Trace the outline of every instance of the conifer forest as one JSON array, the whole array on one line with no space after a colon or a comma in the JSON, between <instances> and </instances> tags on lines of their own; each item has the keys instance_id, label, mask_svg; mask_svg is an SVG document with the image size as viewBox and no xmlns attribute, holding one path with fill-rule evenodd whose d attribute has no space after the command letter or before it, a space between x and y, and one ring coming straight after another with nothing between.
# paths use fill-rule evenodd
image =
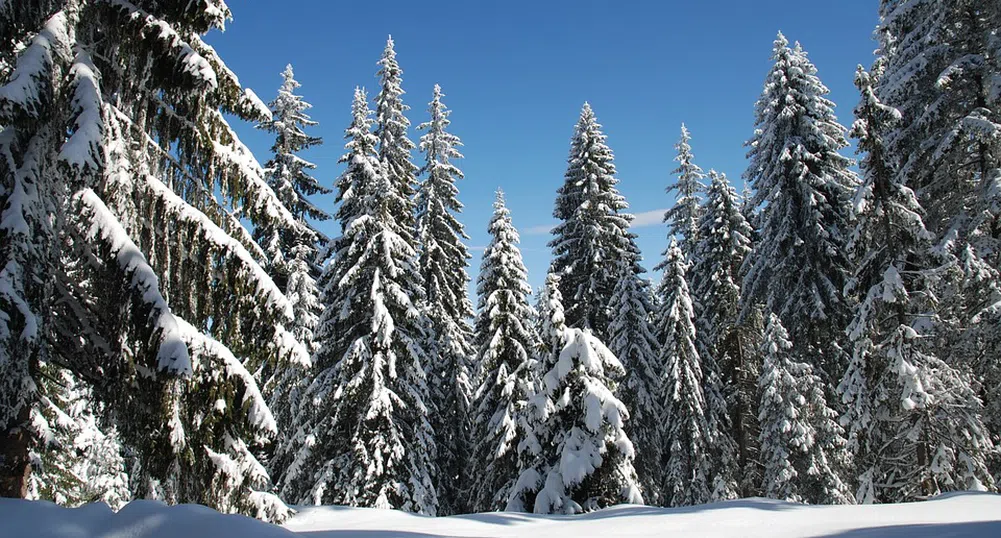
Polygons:
<instances>
[{"instance_id":1,"label":"conifer forest","mask_svg":"<svg viewBox=\"0 0 1001 538\"><path fill-rule=\"evenodd\" d=\"M583 102L569 142L564 176L539 195L553 200L548 269L532 289L514 214L500 189L484 222L464 218L459 189L481 178L464 177L461 108L453 125L447 87L410 88L405 77L406 42L348 52L371 58L372 77L346 93L299 85L292 56L272 88L245 88L205 37L233 17L223 0L0 0L0 494L73 506L102 500L115 509L136 498L196 504L279 523L310 504L389 508L433 516L502 511L573 515L624 503L674 507L756 496L812 504L898 503L964 490L997 492L1001 481L1001 2L980 0L881 0L856 6L874 12L876 60L853 75L859 101L837 109L808 52L790 36L752 45L771 60L746 133L746 169L738 182L697 159L701 140L682 125L664 145L661 178L620 177L598 110ZM665 252L641 252L620 179L663 184ZM342 140L318 137L311 105L351 110ZM268 153L252 152L233 126L251 123L274 141ZM321 176L303 152L320 147L338 162L335 176ZM467 234L470 228L490 234L477 268ZM322 233L317 224L329 219L337 234Z\"/></svg>"}]
</instances>

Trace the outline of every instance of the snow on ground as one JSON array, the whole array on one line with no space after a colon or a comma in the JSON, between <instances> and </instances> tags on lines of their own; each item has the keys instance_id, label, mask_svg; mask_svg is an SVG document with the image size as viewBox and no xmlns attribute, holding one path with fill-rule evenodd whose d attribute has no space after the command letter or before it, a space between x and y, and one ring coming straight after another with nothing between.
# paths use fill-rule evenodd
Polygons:
<instances>
[{"instance_id":1,"label":"snow on ground","mask_svg":"<svg viewBox=\"0 0 1001 538\"><path fill-rule=\"evenodd\" d=\"M310 538L364 538L493 537L537 536L556 538L668 536L672 538L696 537L717 538L727 537L934 538L1001 538L1001 495L981 493L948 494L923 503L871 506L805 506L764 499L744 499L695 507L670 509L625 505L579 516L540 516L511 513L496 513L434 518L386 510L333 507L305 508L281 529L243 516L223 515L201 506L187 505L168 507L153 501L134 501L116 514L101 503L71 510L45 502L0 499L0 538L272 538L302 536Z\"/></svg>"}]
</instances>

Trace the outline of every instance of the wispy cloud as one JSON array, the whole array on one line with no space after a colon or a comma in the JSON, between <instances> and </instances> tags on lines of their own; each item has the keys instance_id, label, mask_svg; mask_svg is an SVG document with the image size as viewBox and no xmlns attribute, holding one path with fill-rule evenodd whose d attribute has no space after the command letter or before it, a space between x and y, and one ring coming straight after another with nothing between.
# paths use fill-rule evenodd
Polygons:
<instances>
[{"instance_id":1,"label":"wispy cloud","mask_svg":"<svg viewBox=\"0 0 1001 538\"><path fill-rule=\"evenodd\" d=\"M480 252L485 251L486 247L487 246L479 245L468 246L468 250L474 252Z\"/></svg>"},{"instance_id":2,"label":"wispy cloud","mask_svg":"<svg viewBox=\"0 0 1001 538\"><path fill-rule=\"evenodd\" d=\"M631 228L640 228L660 225L663 221L663 216L667 209L656 209L650 211L642 212L634 215L634 220L632 221ZM548 224L546 225L538 225L527 228L522 232L526 235L540 235L549 234L555 226L555 224Z\"/></svg>"},{"instance_id":3,"label":"wispy cloud","mask_svg":"<svg viewBox=\"0 0 1001 538\"><path fill-rule=\"evenodd\" d=\"M549 234L556 224L548 224L546 225L540 225L534 226L524 229L522 233L526 235L542 235Z\"/></svg>"},{"instance_id":4,"label":"wispy cloud","mask_svg":"<svg viewBox=\"0 0 1001 538\"><path fill-rule=\"evenodd\" d=\"M663 221L663 217L667 209L656 209L640 213L634 215L634 219L631 225L631 228L637 228L655 226L660 225Z\"/></svg>"}]
</instances>

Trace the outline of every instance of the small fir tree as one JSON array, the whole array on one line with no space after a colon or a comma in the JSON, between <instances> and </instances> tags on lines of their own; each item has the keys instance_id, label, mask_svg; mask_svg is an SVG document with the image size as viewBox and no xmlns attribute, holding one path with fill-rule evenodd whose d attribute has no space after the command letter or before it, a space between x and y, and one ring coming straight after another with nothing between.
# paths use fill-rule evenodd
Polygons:
<instances>
[{"instance_id":1,"label":"small fir tree","mask_svg":"<svg viewBox=\"0 0 1001 538\"><path fill-rule=\"evenodd\" d=\"M778 316L771 314L764 334L761 353L764 358L759 383L760 411L759 410L761 455L764 471L762 489L768 497L796 502L815 504L849 504L854 502L851 492L841 478L847 467L849 459L843 432L837 421L837 415L826 403L821 379L814 374L810 365L793 359L793 345Z\"/></svg>"},{"instance_id":2,"label":"small fir tree","mask_svg":"<svg viewBox=\"0 0 1001 538\"><path fill-rule=\"evenodd\" d=\"M470 505L472 513L504 509L518 474L518 447L523 436L519 423L525 404L535 389L534 357L538 338L531 324L534 313L527 300L531 290L527 282L527 273L518 247L519 237L512 223L502 192L498 190L488 231L493 238L484 252L477 289L479 299L477 323L477 340L479 347L476 359L479 384L474 395L473 412L473 445L468 472L473 482Z\"/></svg>"}]
</instances>

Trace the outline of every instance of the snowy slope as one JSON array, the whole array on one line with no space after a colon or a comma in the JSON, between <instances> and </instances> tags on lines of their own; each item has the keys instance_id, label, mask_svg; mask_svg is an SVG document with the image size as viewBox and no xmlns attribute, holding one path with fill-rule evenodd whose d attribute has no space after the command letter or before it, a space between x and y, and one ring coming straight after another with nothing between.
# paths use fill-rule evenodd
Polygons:
<instances>
[{"instance_id":1,"label":"snowy slope","mask_svg":"<svg viewBox=\"0 0 1001 538\"><path fill-rule=\"evenodd\" d=\"M199 538L266 538L292 537L299 534L312 538L388 538L541 536L551 538L668 536L672 538L697 537L738 537L939 538L1001 538L1001 495L978 493L949 494L924 503L871 506L804 506L763 499L746 499L689 508L667 509L624 505L581 516L543 516L503 513L431 518L387 510L328 507L304 509L282 529L241 516L222 515L204 507L188 505L169 507L150 501L134 501L116 514L101 503L77 509L65 509L50 503L0 499L0 538Z\"/></svg>"}]
</instances>

